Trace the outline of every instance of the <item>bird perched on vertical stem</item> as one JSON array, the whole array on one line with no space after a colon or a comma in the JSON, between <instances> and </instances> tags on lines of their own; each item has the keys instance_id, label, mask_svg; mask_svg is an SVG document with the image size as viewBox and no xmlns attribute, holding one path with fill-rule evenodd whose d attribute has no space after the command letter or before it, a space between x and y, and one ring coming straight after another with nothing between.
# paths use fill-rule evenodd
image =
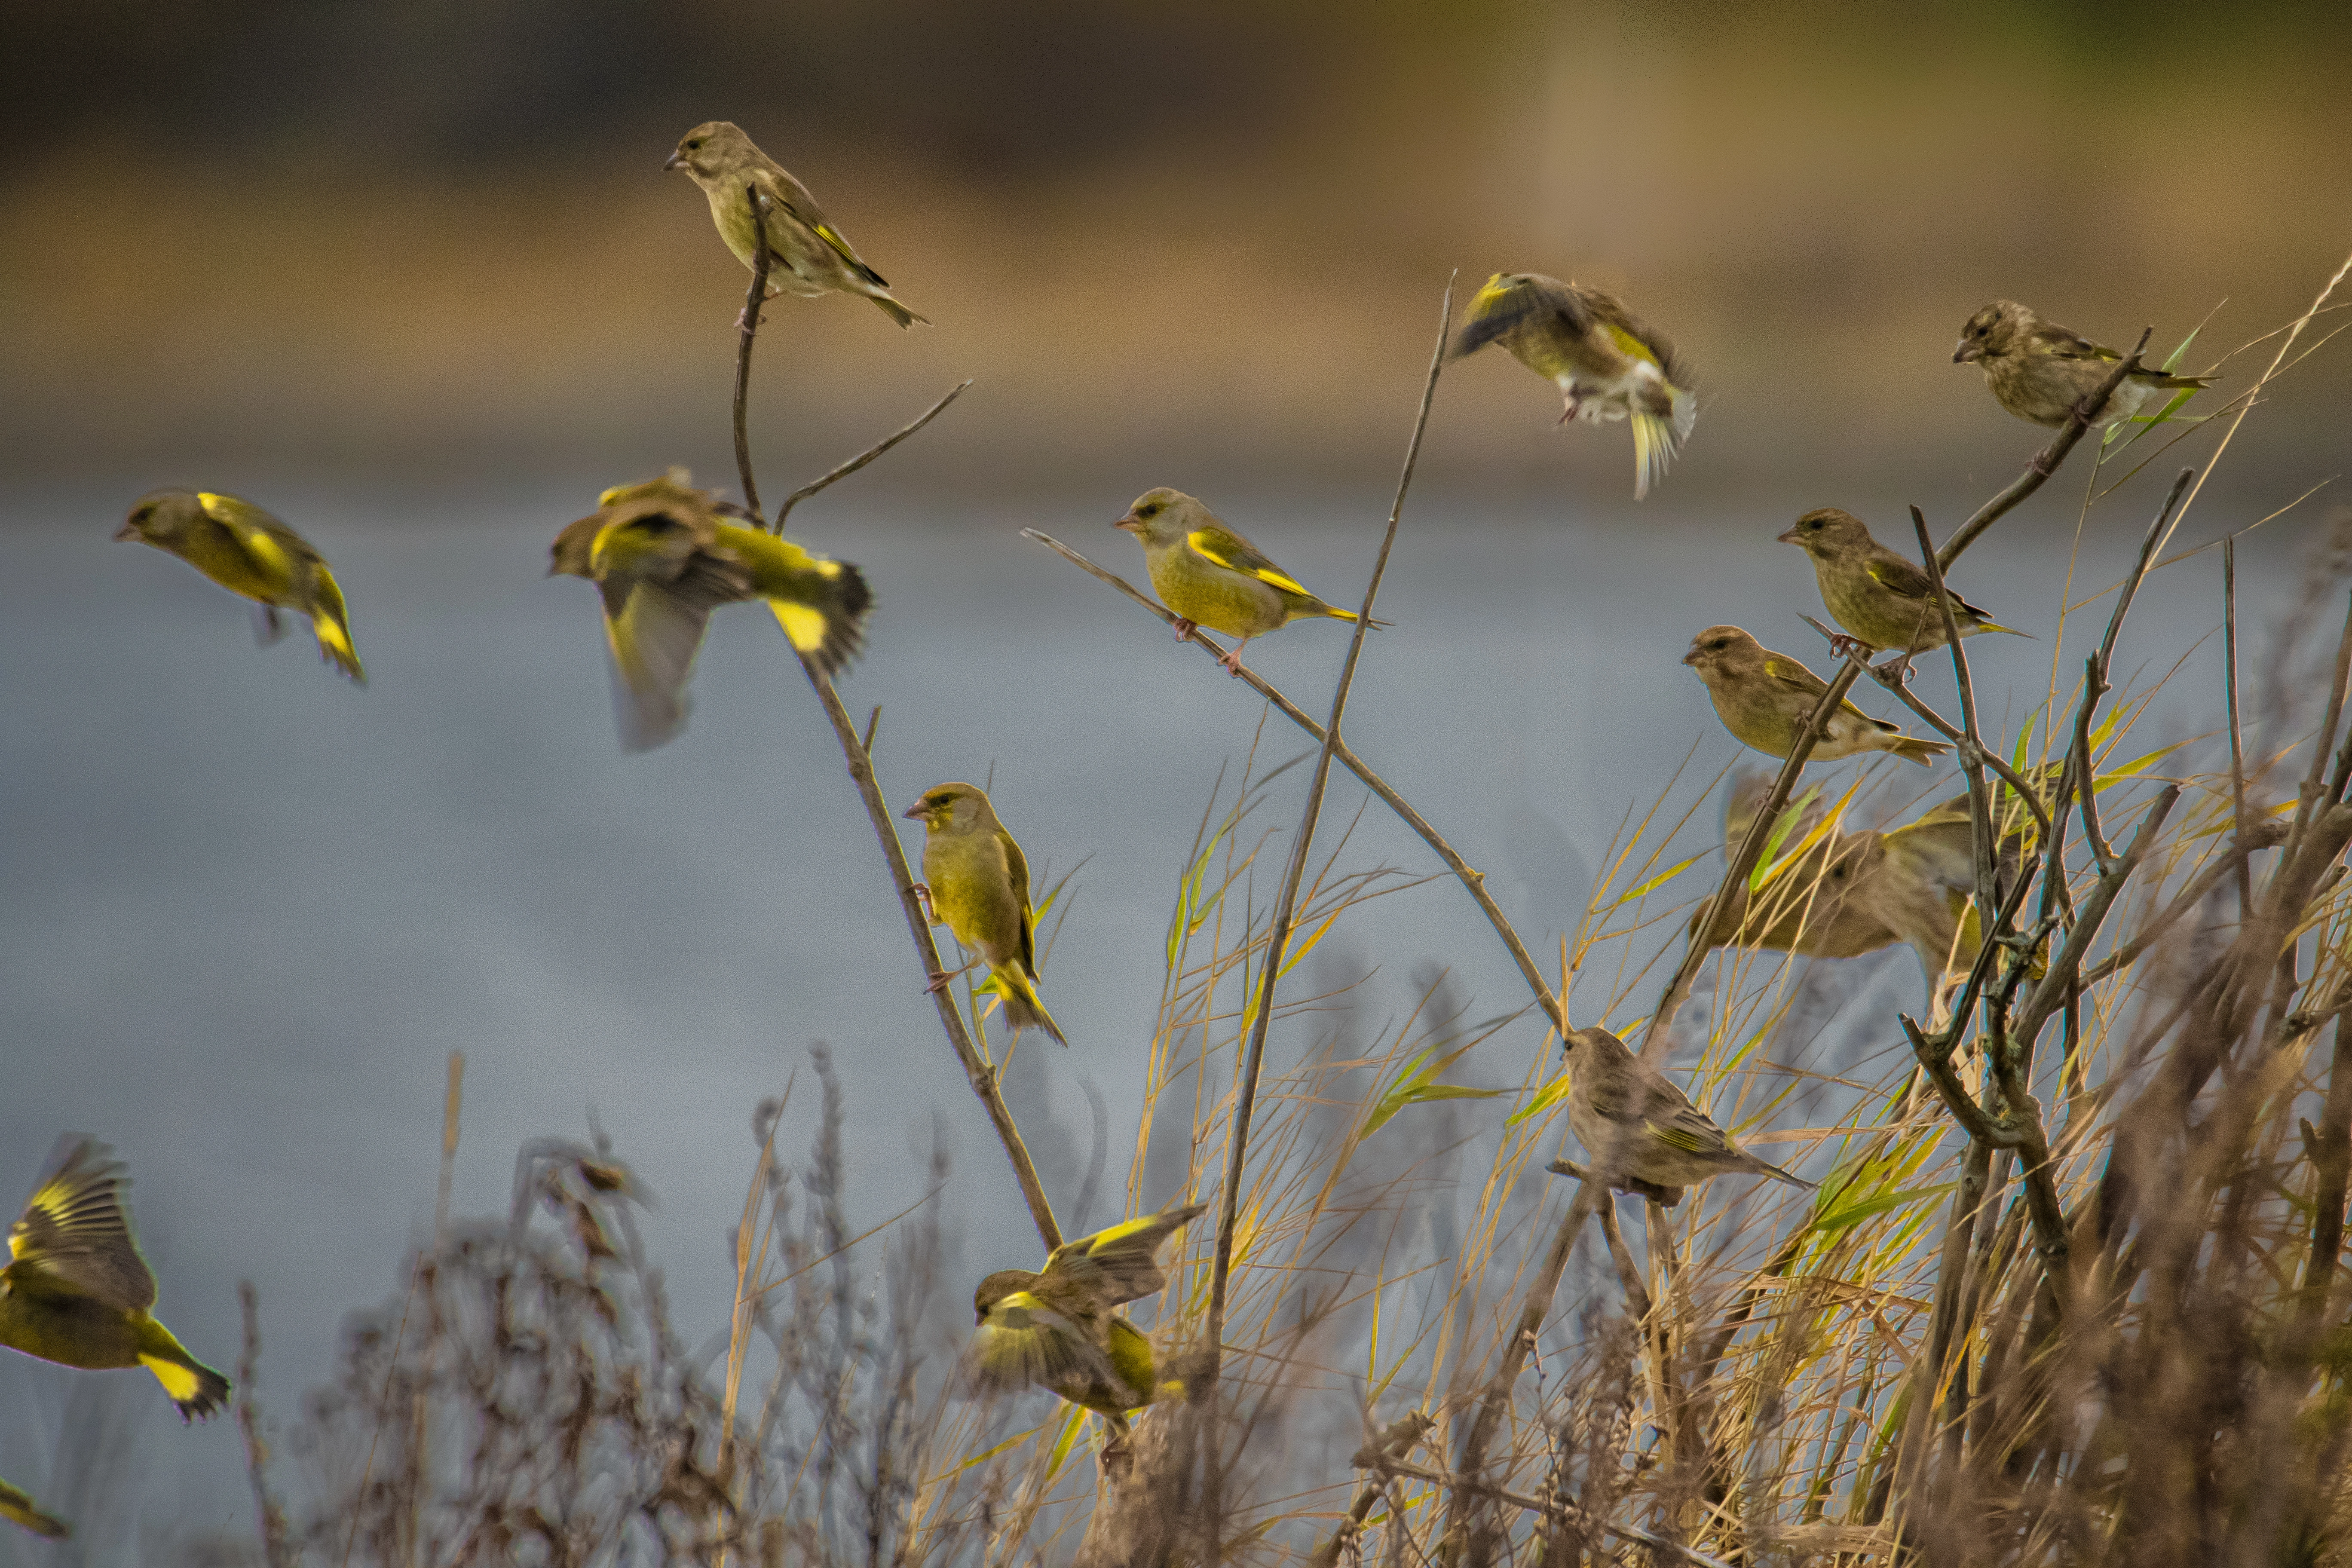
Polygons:
<instances>
[{"instance_id":1,"label":"bird perched on vertical stem","mask_svg":"<svg viewBox=\"0 0 2352 1568\"><path fill-rule=\"evenodd\" d=\"M1792 657L1764 649L1750 634L1735 626L1718 625L1698 633L1682 661L1698 672L1726 728L1743 743L1768 754L1785 758L1827 689L1819 677ZM1842 700L1810 754L1810 760L1832 761L1871 751L1885 751L1925 766L1951 747L1946 742L1905 736L1896 725L1867 717L1849 700Z\"/></svg>"},{"instance_id":2,"label":"bird perched on vertical stem","mask_svg":"<svg viewBox=\"0 0 2352 1568\"><path fill-rule=\"evenodd\" d=\"M152 491L135 503L113 540L143 542L184 560L209 579L257 605L257 629L264 645L276 642L285 633L280 609L310 619L322 658L356 683L365 684L365 674L353 648L343 595L326 561L306 540L275 516L240 497L171 487Z\"/></svg>"},{"instance_id":3,"label":"bird perched on vertical stem","mask_svg":"<svg viewBox=\"0 0 2352 1568\"><path fill-rule=\"evenodd\" d=\"M1178 641L1189 640L1195 629L1204 627L1241 639L1220 661L1238 678L1241 653L1248 641L1304 616L1325 616L1353 622L1359 614L1321 601L1195 498L1162 486L1143 493L1113 526L1134 534L1143 547L1152 584L1163 605L1180 617L1174 628Z\"/></svg>"},{"instance_id":4,"label":"bird perched on vertical stem","mask_svg":"<svg viewBox=\"0 0 2352 1568\"><path fill-rule=\"evenodd\" d=\"M1837 508L1823 508L1804 514L1777 539L1803 548L1812 561L1824 605L1854 643L1871 650L1897 650L1917 653L1945 646L1948 638L1930 576L1921 566L1874 540L1861 519ZM1955 623L1962 638L1987 631L2028 636L1992 621L1985 611L1961 598L1947 585Z\"/></svg>"},{"instance_id":5,"label":"bird perched on vertical stem","mask_svg":"<svg viewBox=\"0 0 2352 1568\"><path fill-rule=\"evenodd\" d=\"M150 1312L158 1296L154 1278L136 1247L121 1194L129 1180L105 1144L69 1133L54 1146L48 1168L7 1234L11 1261L0 1270L0 1344L61 1365L93 1370L145 1366L153 1373L185 1419L208 1417L221 1407L231 1387L226 1377L196 1361Z\"/></svg>"},{"instance_id":6,"label":"bird perched on vertical stem","mask_svg":"<svg viewBox=\"0 0 2352 1568\"><path fill-rule=\"evenodd\" d=\"M1002 992L1006 1020L1014 1032L1035 1026L1065 1047L1068 1041L1039 999L1029 872L1021 848L998 818L986 794L970 783L950 782L932 786L901 816L923 823L927 835L923 856L924 894L932 909L932 923L946 922L961 944L980 953L991 968ZM953 978L950 973L935 973L929 989L936 991Z\"/></svg>"},{"instance_id":7,"label":"bird perched on vertical stem","mask_svg":"<svg viewBox=\"0 0 2352 1568\"><path fill-rule=\"evenodd\" d=\"M730 521L716 493L695 489L686 469L673 468L663 478L605 490L595 512L567 526L551 544L550 573L584 577L598 585L614 669L616 715L625 749L640 752L665 743L683 729L690 706L686 689L710 613L719 605L764 598L793 647L829 677L858 652L874 600L856 566L818 556L785 540Z\"/></svg>"},{"instance_id":8,"label":"bird perched on vertical stem","mask_svg":"<svg viewBox=\"0 0 2352 1568\"><path fill-rule=\"evenodd\" d=\"M2019 418L2048 426L2062 426L2079 415L2092 427L2106 427L2132 416L2159 391L2203 389L2216 378L2176 375L2160 371L2137 370L2124 379L2101 409L2085 407L2125 355L2045 319L2025 305L2003 299L1983 306L1966 321L1952 356L1954 363L1978 363L1990 390L2002 407Z\"/></svg>"},{"instance_id":9,"label":"bird perched on vertical stem","mask_svg":"<svg viewBox=\"0 0 2352 1568\"><path fill-rule=\"evenodd\" d=\"M1570 1031L1563 1044L1571 1083L1568 1103L1569 1121L1597 1167L1665 1187L1683 1188L1724 1173L1765 1174L1808 1191L1816 1185L1741 1151L1723 1130L1664 1077L1640 1061L1615 1035L1597 1026Z\"/></svg>"},{"instance_id":10,"label":"bird perched on vertical stem","mask_svg":"<svg viewBox=\"0 0 2352 1568\"><path fill-rule=\"evenodd\" d=\"M1128 1429L1126 1412L1150 1403L1159 1390L1150 1341L1113 1308L1163 1289L1166 1280L1155 1255L1174 1232L1206 1210L1198 1204L1170 1208L1064 1244L1050 1254L1043 1271L1003 1270L988 1276L975 1291L976 1332L964 1358L969 1379L982 1393L1006 1393L1032 1384L1047 1388L1066 1400L1103 1415L1122 1439Z\"/></svg>"},{"instance_id":11,"label":"bird perched on vertical stem","mask_svg":"<svg viewBox=\"0 0 2352 1568\"><path fill-rule=\"evenodd\" d=\"M1592 423L1630 419L1634 438L1637 500L1664 475L1695 425L1697 409L1687 370L1664 337L1634 318L1613 295L1534 273L1497 273L1475 295L1452 350L1456 359L1496 341L1526 366L1559 387L1564 398L1563 425L1571 417Z\"/></svg>"},{"instance_id":12,"label":"bird perched on vertical stem","mask_svg":"<svg viewBox=\"0 0 2352 1568\"><path fill-rule=\"evenodd\" d=\"M884 279L864 260L826 217L804 185L761 152L736 124L714 121L698 125L683 137L664 169L685 171L707 195L715 225L727 246L747 268L756 271L756 233L746 188L755 188L770 204L762 220L772 260L768 279L774 297L784 292L812 298L835 291L866 298L902 328L929 321L897 300Z\"/></svg>"}]
</instances>

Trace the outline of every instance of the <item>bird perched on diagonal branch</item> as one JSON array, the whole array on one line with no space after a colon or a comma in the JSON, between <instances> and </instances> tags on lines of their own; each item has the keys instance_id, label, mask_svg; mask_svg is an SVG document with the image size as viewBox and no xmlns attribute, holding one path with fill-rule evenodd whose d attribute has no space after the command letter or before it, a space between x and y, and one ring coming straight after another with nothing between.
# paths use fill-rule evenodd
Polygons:
<instances>
[{"instance_id":1,"label":"bird perched on diagonal branch","mask_svg":"<svg viewBox=\"0 0 2352 1568\"><path fill-rule=\"evenodd\" d=\"M2203 389L2215 378L2178 375L2143 369L2129 374L2100 409L2085 407L2125 355L2042 317L2027 306L2002 299L1981 307L1965 323L1952 356L1954 363L1979 365L1994 397L2014 416L2047 426L2062 426L2078 414L2094 428L2108 426L2135 416L2158 392Z\"/></svg>"},{"instance_id":2,"label":"bird perched on diagonal branch","mask_svg":"<svg viewBox=\"0 0 2352 1568\"><path fill-rule=\"evenodd\" d=\"M1916 562L1876 542L1860 518L1835 507L1810 510L1777 538L1804 549L1813 563L1824 606L1857 644L1868 649L1920 652L1943 647L1948 639L1931 577ZM1953 593L1947 583L1954 619L1962 638L1987 631L2028 636L1992 621L1988 613Z\"/></svg>"}]
</instances>

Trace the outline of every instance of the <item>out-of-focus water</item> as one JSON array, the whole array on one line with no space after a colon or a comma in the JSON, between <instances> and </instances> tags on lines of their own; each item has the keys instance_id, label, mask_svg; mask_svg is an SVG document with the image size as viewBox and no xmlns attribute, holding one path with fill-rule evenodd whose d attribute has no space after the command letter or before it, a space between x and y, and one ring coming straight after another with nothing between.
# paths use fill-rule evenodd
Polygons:
<instances>
[{"instance_id":1,"label":"out-of-focus water","mask_svg":"<svg viewBox=\"0 0 2352 1568\"><path fill-rule=\"evenodd\" d=\"M265 494L335 562L373 684L354 691L319 666L304 635L257 650L241 604L160 553L108 542L128 492L45 498L8 518L0 636L0 1202L15 1204L60 1130L95 1132L131 1163L138 1226L163 1283L160 1313L198 1354L227 1370L237 1353L236 1281L257 1284L267 1342L263 1397L281 1418L328 1367L341 1315L398 1291L403 1251L432 1214L446 1053L467 1053L457 1211L502 1212L519 1142L600 1119L660 1201L646 1227L689 1338L724 1322L724 1240L752 1165L748 1118L823 1039L835 1046L849 1099L852 1218L872 1224L919 1196L934 1118L957 1157L949 1204L969 1273L1029 1262L1034 1239L986 1124L940 1037L876 847L823 718L764 613L739 606L716 617L686 735L643 758L618 752L592 589L541 574L546 542L585 496L467 510ZM1249 751L1263 705L1133 606L1016 533L1038 525L1140 583L1140 552L1106 525L1123 495L1093 507L924 515L826 500L794 520L814 545L862 563L879 595L870 653L841 686L856 713L880 703L879 779L896 806L940 779L990 780L1002 816L1049 876L1087 859L1045 984L1071 1049L1023 1044L1009 1087L1057 1203L1073 1203L1087 1159L1087 1078L1109 1100L1113 1181L1087 1221L1115 1207L1157 998L1172 883L1218 773ZM1679 657L1696 629L1730 620L1822 668L1811 571L1773 535L1813 497L1776 498L1751 517L1678 513L1670 486L1629 524L1423 495L1410 508L1347 725L1351 742L1481 866L1538 954L1574 921L1612 831L1691 755L1675 799L1685 803L1738 753ZM1988 722L2012 723L2042 700L2074 510L2050 500L2007 520L1955 575L1964 593L2045 638L1971 642ZM1365 1005L1402 1013L1416 964L1452 965L1483 1016L1521 1006L1525 992L1458 887L1442 880L1360 910L1333 942L1380 970ZM248 1527L234 1424L182 1431L146 1374L123 1372L137 1418L140 1517L190 1531ZM1213 494L1228 517L1321 593L1352 603L1372 558L1386 498L1365 495L1359 510ZM2154 577L2125 637L2121 666L2154 676L2220 624L2219 560L2211 553ZM38 1487L72 1374L0 1354L0 1473ZM1253 647L1249 660L1313 712L1325 709L1346 639L1339 624L1301 624ZM2280 522L2248 541L2241 573L2250 629L2293 592L2303 530ZM2120 575L2156 493L2101 509L2084 543L2074 597ZM2148 729L2151 745L2204 727L2221 700L2217 645L2202 649ZM1373 802L1344 861L1433 870L1427 851ZM1523 1020L1463 1063L1459 1081L1516 1082L1543 1039ZM1901 952L1861 961L1880 1000L1914 1001L1917 972ZM2276 503L2234 510L2209 498L2181 536L2199 542ZM2061 671L2078 670L2105 605L2069 624ZM1277 784L1265 824L1293 825L1303 769ZM1339 773L1326 824L1347 825L1364 794ZM1276 718L1259 754L1285 759L1307 742ZM1948 703L1948 669L1929 660L1920 689ZM1907 794L1954 780L1887 766Z\"/></svg>"}]
</instances>

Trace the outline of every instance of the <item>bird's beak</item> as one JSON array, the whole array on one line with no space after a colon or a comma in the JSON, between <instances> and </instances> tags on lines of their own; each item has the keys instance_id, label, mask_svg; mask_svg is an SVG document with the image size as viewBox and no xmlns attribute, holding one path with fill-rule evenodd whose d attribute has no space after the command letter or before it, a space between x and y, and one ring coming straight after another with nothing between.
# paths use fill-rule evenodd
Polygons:
<instances>
[{"instance_id":1,"label":"bird's beak","mask_svg":"<svg viewBox=\"0 0 2352 1568\"><path fill-rule=\"evenodd\" d=\"M1778 542L1794 544L1801 544L1801 541L1793 524L1790 529L1776 536Z\"/></svg>"},{"instance_id":2,"label":"bird's beak","mask_svg":"<svg viewBox=\"0 0 2352 1568\"><path fill-rule=\"evenodd\" d=\"M1962 364L1976 363L1982 357L1982 348L1963 340L1956 346L1952 358L1952 363Z\"/></svg>"},{"instance_id":3,"label":"bird's beak","mask_svg":"<svg viewBox=\"0 0 2352 1568\"><path fill-rule=\"evenodd\" d=\"M136 526L127 521L115 531L111 536L112 542L135 542L141 537Z\"/></svg>"},{"instance_id":4,"label":"bird's beak","mask_svg":"<svg viewBox=\"0 0 2352 1568\"><path fill-rule=\"evenodd\" d=\"M1687 666L1696 667L1700 661L1702 656L1701 650L1695 645L1685 653L1681 661Z\"/></svg>"},{"instance_id":5,"label":"bird's beak","mask_svg":"<svg viewBox=\"0 0 2352 1568\"><path fill-rule=\"evenodd\" d=\"M921 819L926 814L927 807L919 803L901 813L902 817L908 819Z\"/></svg>"},{"instance_id":6,"label":"bird's beak","mask_svg":"<svg viewBox=\"0 0 2352 1568\"><path fill-rule=\"evenodd\" d=\"M1113 522L1112 527L1139 535L1143 532L1145 525L1140 519L1130 513Z\"/></svg>"},{"instance_id":7,"label":"bird's beak","mask_svg":"<svg viewBox=\"0 0 2352 1568\"><path fill-rule=\"evenodd\" d=\"M683 152L674 152L663 165L665 171L681 170L687 166Z\"/></svg>"}]
</instances>

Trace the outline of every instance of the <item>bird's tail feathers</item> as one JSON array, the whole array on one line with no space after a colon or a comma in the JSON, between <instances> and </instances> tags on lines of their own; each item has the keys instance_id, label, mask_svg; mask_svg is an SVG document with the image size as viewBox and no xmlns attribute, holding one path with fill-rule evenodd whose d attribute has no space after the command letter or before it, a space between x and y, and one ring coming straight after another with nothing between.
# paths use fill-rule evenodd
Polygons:
<instances>
[{"instance_id":1,"label":"bird's tail feathers","mask_svg":"<svg viewBox=\"0 0 2352 1568\"><path fill-rule=\"evenodd\" d=\"M1931 766L1944 754L1952 749L1948 742L1916 737L1903 737L1890 742L1885 749L1897 756L1923 766Z\"/></svg>"},{"instance_id":2,"label":"bird's tail feathers","mask_svg":"<svg viewBox=\"0 0 2352 1568\"><path fill-rule=\"evenodd\" d=\"M1993 632L2013 635L2032 639L2033 635L1988 620L1981 620L1976 629L1981 631Z\"/></svg>"},{"instance_id":3,"label":"bird's tail feathers","mask_svg":"<svg viewBox=\"0 0 2352 1568\"><path fill-rule=\"evenodd\" d=\"M1066 1047L1069 1042L1038 997L1033 982L1014 966L1007 966L992 971L1000 983L1006 1022L1013 1031L1034 1028L1041 1029L1057 1043Z\"/></svg>"},{"instance_id":4,"label":"bird's tail feathers","mask_svg":"<svg viewBox=\"0 0 2352 1568\"><path fill-rule=\"evenodd\" d=\"M339 613L323 605L313 611L312 623L322 658L337 667L341 672L358 685L364 686L367 679L356 654L348 629Z\"/></svg>"},{"instance_id":5,"label":"bird's tail feathers","mask_svg":"<svg viewBox=\"0 0 2352 1568\"><path fill-rule=\"evenodd\" d=\"M1755 1164L1760 1173L1807 1191L1818 1190L1818 1184L1799 1177L1780 1167L1760 1160L1755 1160Z\"/></svg>"},{"instance_id":6,"label":"bird's tail feathers","mask_svg":"<svg viewBox=\"0 0 2352 1568\"><path fill-rule=\"evenodd\" d=\"M2183 389L2205 389L2215 384L2221 378L2214 376L2188 376L2150 373L2148 384L2160 388Z\"/></svg>"},{"instance_id":7,"label":"bird's tail feathers","mask_svg":"<svg viewBox=\"0 0 2352 1568\"><path fill-rule=\"evenodd\" d=\"M873 293L866 296L902 329L908 329L916 324L932 325L929 319L910 310L886 293Z\"/></svg>"},{"instance_id":8,"label":"bird's tail feathers","mask_svg":"<svg viewBox=\"0 0 2352 1568\"><path fill-rule=\"evenodd\" d=\"M1323 603L1322 613L1333 618L1337 618L1352 623L1360 618L1360 612ZM1393 623L1375 617L1369 623L1373 629L1385 629L1391 627Z\"/></svg>"},{"instance_id":9,"label":"bird's tail feathers","mask_svg":"<svg viewBox=\"0 0 2352 1568\"><path fill-rule=\"evenodd\" d=\"M823 563L838 570L812 580L814 585L795 599L772 598L768 604L789 641L828 677L837 672L861 651L865 629L873 608L873 595L858 568L848 563Z\"/></svg>"},{"instance_id":10,"label":"bird's tail feathers","mask_svg":"<svg viewBox=\"0 0 2352 1568\"><path fill-rule=\"evenodd\" d=\"M172 1359L142 1352L138 1358L158 1379L185 1421L207 1418L224 1407L231 1389L230 1381L220 1373L190 1359Z\"/></svg>"},{"instance_id":11,"label":"bird's tail feathers","mask_svg":"<svg viewBox=\"0 0 2352 1568\"><path fill-rule=\"evenodd\" d=\"M1635 499L1643 499L1652 484L1662 479L1695 426L1697 412L1696 395L1685 389L1669 386L1668 410L1663 415L1635 408L1631 416L1635 450L1636 474Z\"/></svg>"}]
</instances>

